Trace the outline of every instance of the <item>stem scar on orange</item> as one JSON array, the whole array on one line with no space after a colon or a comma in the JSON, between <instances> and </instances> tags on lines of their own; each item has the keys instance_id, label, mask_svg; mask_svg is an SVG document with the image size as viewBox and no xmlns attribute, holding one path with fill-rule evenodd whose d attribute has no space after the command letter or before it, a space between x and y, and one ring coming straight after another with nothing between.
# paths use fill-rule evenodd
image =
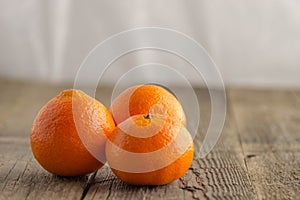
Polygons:
<instances>
[{"instance_id":1,"label":"stem scar on orange","mask_svg":"<svg viewBox=\"0 0 300 200\"><path fill-rule=\"evenodd\" d=\"M182 122L185 126L186 122L185 115L182 107L180 103L173 94L168 91L162 87L155 85L138 85L127 89L123 92L113 101L111 105L110 110L117 125L122 122L131 116L141 114L152 113L164 113L175 121Z\"/></svg>"},{"instance_id":2,"label":"stem scar on orange","mask_svg":"<svg viewBox=\"0 0 300 200\"><path fill-rule=\"evenodd\" d=\"M92 172L102 167L105 160L105 145L107 136L112 132L115 127L114 121L111 115L105 106L95 99L89 96L83 92L78 90L65 90L46 104L39 112L34 121L30 138L31 140L31 148L34 156L43 168L54 174L64 176L71 176L84 175Z\"/></svg>"},{"instance_id":3,"label":"stem scar on orange","mask_svg":"<svg viewBox=\"0 0 300 200\"><path fill-rule=\"evenodd\" d=\"M131 117L120 123L109 137L109 139L106 144L106 158L111 168L115 175L125 182L136 185L161 185L169 183L181 177L189 168L193 159L194 147L192 137L182 123L174 123L173 119L166 116L161 116L156 114L154 115L136 115Z\"/></svg>"}]
</instances>

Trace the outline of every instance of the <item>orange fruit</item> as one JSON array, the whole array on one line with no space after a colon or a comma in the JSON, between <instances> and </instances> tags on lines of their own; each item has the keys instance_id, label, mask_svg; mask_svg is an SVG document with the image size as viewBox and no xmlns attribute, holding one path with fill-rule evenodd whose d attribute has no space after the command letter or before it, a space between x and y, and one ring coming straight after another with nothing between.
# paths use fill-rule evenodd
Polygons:
<instances>
[{"instance_id":1,"label":"orange fruit","mask_svg":"<svg viewBox=\"0 0 300 200\"><path fill-rule=\"evenodd\" d=\"M111 105L110 110L117 125L122 122L131 116L141 114L153 113L152 114L158 113L162 113L166 114L175 121L179 121L186 125L185 115L182 108L180 103L173 94L168 91L162 87L155 85L138 85L127 89L123 92L113 101Z\"/></svg>"},{"instance_id":2,"label":"orange fruit","mask_svg":"<svg viewBox=\"0 0 300 200\"><path fill-rule=\"evenodd\" d=\"M110 134L115 127L113 119L106 107L96 100L83 92L78 90L65 90L46 104L39 112L34 121L30 138L31 140L31 148L34 156L43 168L54 174L64 176L71 176L84 175L92 172L102 167L105 160L105 150L106 136Z\"/></svg>"},{"instance_id":3,"label":"orange fruit","mask_svg":"<svg viewBox=\"0 0 300 200\"><path fill-rule=\"evenodd\" d=\"M182 123L178 123L166 115L165 116L154 114L156 115L136 115L131 117L119 124L108 138L106 145L106 158L111 168L115 175L125 182L136 185L161 185L169 183L181 177L189 168L193 159L194 149L193 141L189 133Z\"/></svg>"}]
</instances>

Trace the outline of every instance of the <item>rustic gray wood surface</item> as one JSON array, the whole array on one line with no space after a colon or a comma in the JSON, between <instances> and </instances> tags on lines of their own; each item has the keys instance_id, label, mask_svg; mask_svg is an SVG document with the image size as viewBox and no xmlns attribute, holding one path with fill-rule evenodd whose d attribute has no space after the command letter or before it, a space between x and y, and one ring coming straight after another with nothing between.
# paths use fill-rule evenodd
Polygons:
<instances>
[{"instance_id":1,"label":"rustic gray wood surface","mask_svg":"<svg viewBox=\"0 0 300 200\"><path fill-rule=\"evenodd\" d=\"M29 138L32 122L39 109L50 99L57 95L63 89L71 88L73 86L49 86L41 84L32 84L0 79L0 199L300 199L300 91L284 90L257 90L231 89L227 91L228 107L225 126L220 139L212 152L204 159L195 158L189 170L182 178L167 185L161 186L141 187L129 185L120 181L110 170L106 165L96 173L86 176L71 178L65 178L52 175L40 167L33 157L30 149ZM199 133L194 141L197 149L200 145L210 120L210 102L208 92L198 88L197 93L199 99L201 111L201 119ZM110 103L110 89L99 88L96 97L102 101L108 107Z\"/></svg>"}]
</instances>

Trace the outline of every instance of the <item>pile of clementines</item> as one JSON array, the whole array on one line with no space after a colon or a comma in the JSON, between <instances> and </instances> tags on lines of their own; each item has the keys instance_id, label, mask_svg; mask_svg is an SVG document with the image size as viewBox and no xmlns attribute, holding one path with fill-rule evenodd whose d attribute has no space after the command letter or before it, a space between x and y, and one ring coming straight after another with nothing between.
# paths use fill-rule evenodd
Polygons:
<instances>
[{"instance_id":1,"label":"pile of clementines","mask_svg":"<svg viewBox=\"0 0 300 200\"><path fill-rule=\"evenodd\" d=\"M123 92L113 101L109 111L103 104L79 90L64 90L57 96L49 101L39 112L34 121L31 134L31 148L35 158L43 168L52 173L61 176L79 176L93 172L101 168L107 161L114 174L122 180L128 183L138 185L160 185L169 183L181 177L188 169L192 161L194 152L193 140L186 128L186 119L182 106L173 94L162 87L155 85L138 85L127 89Z\"/></svg>"}]
</instances>

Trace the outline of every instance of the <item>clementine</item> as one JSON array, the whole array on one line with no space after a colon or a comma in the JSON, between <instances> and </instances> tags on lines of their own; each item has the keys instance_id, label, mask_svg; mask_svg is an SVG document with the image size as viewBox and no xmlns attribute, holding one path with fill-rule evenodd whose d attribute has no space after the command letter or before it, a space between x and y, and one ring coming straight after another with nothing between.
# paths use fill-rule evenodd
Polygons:
<instances>
[{"instance_id":1,"label":"clementine","mask_svg":"<svg viewBox=\"0 0 300 200\"><path fill-rule=\"evenodd\" d=\"M181 177L188 170L193 158L194 150L193 141L189 133L182 123L177 123L167 115L156 115L136 115L129 118L118 125L112 133L108 136L108 140L106 144L106 158L114 174L122 180L128 183L138 185L161 185L169 183Z\"/></svg>"},{"instance_id":2,"label":"clementine","mask_svg":"<svg viewBox=\"0 0 300 200\"><path fill-rule=\"evenodd\" d=\"M46 104L39 112L34 121L30 138L32 151L34 156L44 169L54 174L64 176L71 176L84 175L92 172L102 167L105 160L105 146L106 138L113 130L115 126L112 116L103 104L79 90L65 90Z\"/></svg>"},{"instance_id":3,"label":"clementine","mask_svg":"<svg viewBox=\"0 0 300 200\"><path fill-rule=\"evenodd\" d=\"M181 121L185 126L186 122L185 115L181 105L174 95L162 87L155 85L137 85L127 89L123 92L113 101L111 105L110 110L117 125L122 122L131 116L141 114L145 114L150 113L155 114L166 114L175 121Z\"/></svg>"}]
</instances>

